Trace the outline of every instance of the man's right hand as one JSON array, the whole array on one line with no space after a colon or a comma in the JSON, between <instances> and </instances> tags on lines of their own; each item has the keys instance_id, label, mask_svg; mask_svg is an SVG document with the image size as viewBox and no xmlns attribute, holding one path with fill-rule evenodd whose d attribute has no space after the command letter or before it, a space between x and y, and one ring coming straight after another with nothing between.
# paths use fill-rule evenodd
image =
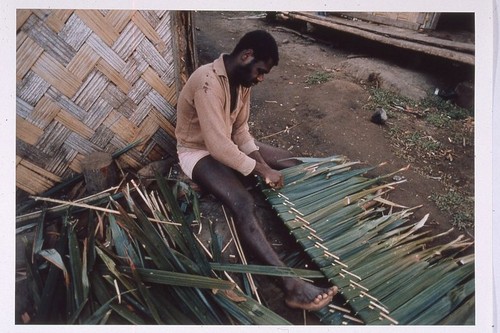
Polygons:
<instances>
[{"instance_id":1,"label":"man's right hand","mask_svg":"<svg viewBox=\"0 0 500 333\"><path fill-rule=\"evenodd\" d=\"M280 189L284 184L284 178L280 171L273 169L266 164L257 161L256 165L254 169L254 173L260 176L264 181L268 185L272 188Z\"/></svg>"}]
</instances>

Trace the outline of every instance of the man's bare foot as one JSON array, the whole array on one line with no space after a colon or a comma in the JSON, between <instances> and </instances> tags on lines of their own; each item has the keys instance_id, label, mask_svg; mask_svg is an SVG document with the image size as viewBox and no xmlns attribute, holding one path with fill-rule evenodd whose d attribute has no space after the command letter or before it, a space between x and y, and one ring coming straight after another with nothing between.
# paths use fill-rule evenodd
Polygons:
<instances>
[{"instance_id":1,"label":"man's bare foot","mask_svg":"<svg viewBox=\"0 0 500 333\"><path fill-rule=\"evenodd\" d=\"M294 280L294 282L287 285L287 295L285 301L289 307L312 311L316 311L322 308L331 302L332 298L337 294L338 290L336 286L329 288L320 288L301 280Z\"/></svg>"}]
</instances>

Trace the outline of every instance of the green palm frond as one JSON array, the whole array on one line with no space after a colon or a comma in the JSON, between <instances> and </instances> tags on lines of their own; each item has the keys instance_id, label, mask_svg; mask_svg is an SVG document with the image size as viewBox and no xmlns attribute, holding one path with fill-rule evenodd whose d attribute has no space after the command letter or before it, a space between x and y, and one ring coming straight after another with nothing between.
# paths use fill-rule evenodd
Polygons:
<instances>
[{"instance_id":1,"label":"green palm frond","mask_svg":"<svg viewBox=\"0 0 500 333\"><path fill-rule=\"evenodd\" d=\"M308 161L283 172L290 178L281 190L262 188L268 200L295 238L328 279L340 288L342 297L350 309L342 309L341 314L333 305L328 311L324 310L317 312L323 322L334 324L347 322L355 316L355 323L374 324L400 324L425 325L457 322L458 313L470 315L463 322L474 322L474 312L467 307L473 306L474 288L473 258L465 262L453 258L453 254L442 255L446 252L457 253L472 243L460 240L427 249L426 244L447 234L428 236L429 230L423 230L428 216L417 222L411 223L412 208L393 212L394 208L403 207L378 198L397 184L384 184L380 182L407 168L375 178L367 178L362 175L373 168L350 169L353 164L339 159L324 158ZM384 208L384 204L390 204L390 211Z\"/></svg>"}]
</instances>

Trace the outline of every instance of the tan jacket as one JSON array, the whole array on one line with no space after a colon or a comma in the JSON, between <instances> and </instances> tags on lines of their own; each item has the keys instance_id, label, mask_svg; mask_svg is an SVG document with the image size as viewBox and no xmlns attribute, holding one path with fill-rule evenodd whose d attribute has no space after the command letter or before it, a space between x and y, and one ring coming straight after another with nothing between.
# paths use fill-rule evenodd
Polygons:
<instances>
[{"instance_id":1,"label":"tan jacket","mask_svg":"<svg viewBox=\"0 0 500 333\"><path fill-rule=\"evenodd\" d=\"M235 111L230 112L230 91L229 82L223 61L222 54L218 59L197 69L190 77L179 95L177 106L177 122L175 131L177 142L178 153L191 150L207 150L215 159L245 175L249 174L255 167L256 161L246 155L258 149L252 136L249 132L248 120L249 118L250 88L239 87Z\"/></svg>"}]
</instances>

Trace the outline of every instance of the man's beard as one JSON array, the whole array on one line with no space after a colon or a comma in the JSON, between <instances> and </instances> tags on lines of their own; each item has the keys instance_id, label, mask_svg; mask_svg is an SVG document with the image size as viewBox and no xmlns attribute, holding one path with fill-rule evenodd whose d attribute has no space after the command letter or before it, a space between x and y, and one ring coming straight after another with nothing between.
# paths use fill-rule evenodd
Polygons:
<instances>
[{"instance_id":1,"label":"man's beard","mask_svg":"<svg viewBox=\"0 0 500 333\"><path fill-rule=\"evenodd\" d=\"M254 58L251 62L245 65L241 66L237 69L237 73L238 80L240 85L248 88L258 83L257 79L252 77L252 67L255 61L255 59Z\"/></svg>"}]
</instances>

